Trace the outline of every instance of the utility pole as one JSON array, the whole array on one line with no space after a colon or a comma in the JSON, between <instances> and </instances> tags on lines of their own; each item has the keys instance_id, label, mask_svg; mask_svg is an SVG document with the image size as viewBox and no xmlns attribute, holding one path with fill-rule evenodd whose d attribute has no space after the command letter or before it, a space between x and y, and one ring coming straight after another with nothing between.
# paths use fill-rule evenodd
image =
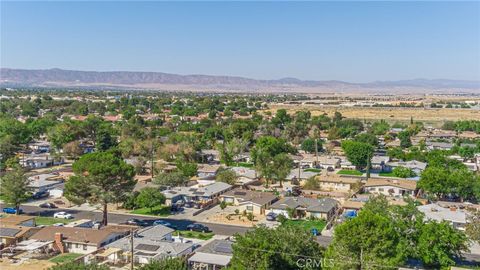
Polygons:
<instances>
[{"instance_id":1,"label":"utility pole","mask_svg":"<svg viewBox=\"0 0 480 270\"><path fill-rule=\"evenodd\" d=\"M131 245L130 250L131 255L130 270L133 270L134 268L134 231L135 230L131 229L130 240Z\"/></svg>"},{"instance_id":2,"label":"utility pole","mask_svg":"<svg viewBox=\"0 0 480 270\"><path fill-rule=\"evenodd\" d=\"M316 162L318 165L318 149L317 138L315 138L315 148Z\"/></svg>"}]
</instances>

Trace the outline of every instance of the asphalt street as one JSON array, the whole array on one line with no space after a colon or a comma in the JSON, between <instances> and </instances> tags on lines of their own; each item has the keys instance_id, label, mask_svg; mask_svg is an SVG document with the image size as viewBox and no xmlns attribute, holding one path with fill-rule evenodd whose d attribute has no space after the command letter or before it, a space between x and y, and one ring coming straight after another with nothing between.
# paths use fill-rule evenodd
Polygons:
<instances>
[{"instance_id":1,"label":"asphalt street","mask_svg":"<svg viewBox=\"0 0 480 270\"><path fill-rule=\"evenodd\" d=\"M152 222L160 219L168 222L175 226L179 229L182 230L186 229L186 226L193 223L200 223L208 227L215 234L220 235L231 236L238 233L242 234L251 229L251 228L246 227L211 223L197 222L186 219L175 219L160 217L161 218L153 217L148 217L131 214L126 214L108 213L108 223L115 223L119 224L124 223L129 219L135 218L149 222ZM20 207L24 212L24 214L35 216L52 216L56 212L63 211L72 214L75 219L87 219L99 221L102 219L102 213L95 211L87 211L67 209L58 208L56 209L45 209L35 206L30 206L24 205ZM480 255L476 254L465 253L464 255L463 263L477 265L480 261ZM318 236L317 239L321 246L327 247L333 238L326 236ZM0 207L3 208L1 203Z\"/></svg>"}]
</instances>

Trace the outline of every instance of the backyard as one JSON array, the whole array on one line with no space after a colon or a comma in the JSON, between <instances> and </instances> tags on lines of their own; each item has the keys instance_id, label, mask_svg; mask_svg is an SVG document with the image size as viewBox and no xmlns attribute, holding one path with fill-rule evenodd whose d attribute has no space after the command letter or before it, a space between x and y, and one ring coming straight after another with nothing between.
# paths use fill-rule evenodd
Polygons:
<instances>
[{"instance_id":1,"label":"backyard","mask_svg":"<svg viewBox=\"0 0 480 270\"><path fill-rule=\"evenodd\" d=\"M282 224L282 226L297 227L302 228L309 232L314 228L318 230L318 232L321 232L326 225L326 222L323 220L293 220L287 219L289 220L285 220Z\"/></svg>"},{"instance_id":2,"label":"backyard","mask_svg":"<svg viewBox=\"0 0 480 270\"><path fill-rule=\"evenodd\" d=\"M56 256L50 259L51 262L61 264L73 261L77 258L81 256L82 256L82 254L74 253L65 253Z\"/></svg>"}]
</instances>

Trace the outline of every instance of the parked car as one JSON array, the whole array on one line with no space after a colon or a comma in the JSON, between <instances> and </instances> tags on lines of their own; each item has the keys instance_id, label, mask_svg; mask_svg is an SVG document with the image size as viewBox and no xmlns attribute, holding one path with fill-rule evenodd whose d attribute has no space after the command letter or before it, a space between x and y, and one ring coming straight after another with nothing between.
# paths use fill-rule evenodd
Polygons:
<instances>
[{"instance_id":1,"label":"parked car","mask_svg":"<svg viewBox=\"0 0 480 270\"><path fill-rule=\"evenodd\" d=\"M201 232L208 232L211 230L206 226L198 223L194 223L187 226L187 230Z\"/></svg>"},{"instance_id":2,"label":"parked car","mask_svg":"<svg viewBox=\"0 0 480 270\"><path fill-rule=\"evenodd\" d=\"M44 208L53 209L58 207L55 205L56 204L50 203L46 202L48 203L43 203L39 205L40 208Z\"/></svg>"},{"instance_id":3,"label":"parked car","mask_svg":"<svg viewBox=\"0 0 480 270\"><path fill-rule=\"evenodd\" d=\"M58 212L53 215L54 218L67 219L73 219L73 216L71 214L64 212Z\"/></svg>"},{"instance_id":4,"label":"parked car","mask_svg":"<svg viewBox=\"0 0 480 270\"><path fill-rule=\"evenodd\" d=\"M275 221L278 215L273 212L271 212L266 215L266 220L269 221Z\"/></svg>"},{"instance_id":5,"label":"parked car","mask_svg":"<svg viewBox=\"0 0 480 270\"><path fill-rule=\"evenodd\" d=\"M144 227L149 226L149 223L143 220L138 220L140 219L132 218L134 219L130 219L125 222L128 225L140 226Z\"/></svg>"},{"instance_id":6,"label":"parked car","mask_svg":"<svg viewBox=\"0 0 480 270\"><path fill-rule=\"evenodd\" d=\"M31 196L33 197L31 198L38 200L38 199L47 198L49 197L49 192L45 191L40 191L42 192L37 192Z\"/></svg>"},{"instance_id":7,"label":"parked car","mask_svg":"<svg viewBox=\"0 0 480 270\"><path fill-rule=\"evenodd\" d=\"M172 229L177 229L177 227L168 222L161 220L157 220L153 222L153 225L162 225Z\"/></svg>"},{"instance_id":8,"label":"parked car","mask_svg":"<svg viewBox=\"0 0 480 270\"><path fill-rule=\"evenodd\" d=\"M190 201L188 203L187 201L184 205L184 207L188 208L192 208L194 205L194 203Z\"/></svg>"},{"instance_id":9,"label":"parked car","mask_svg":"<svg viewBox=\"0 0 480 270\"><path fill-rule=\"evenodd\" d=\"M195 203L194 206L195 209L200 209L201 207L201 205L197 203Z\"/></svg>"},{"instance_id":10,"label":"parked car","mask_svg":"<svg viewBox=\"0 0 480 270\"><path fill-rule=\"evenodd\" d=\"M9 214L17 214L17 212L16 208L10 207L6 207L8 208L3 208L3 212ZM23 210L21 209L19 209L18 214L22 214L23 212Z\"/></svg>"},{"instance_id":11,"label":"parked car","mask_svg":"<svg viewBox=\"0 0 480 270\"><path fill-rule=\"evenodd\" d=\"M53 226L58 227L64 227L64 223L57 223L53 224Z\"/></svg>"}]
</instances>

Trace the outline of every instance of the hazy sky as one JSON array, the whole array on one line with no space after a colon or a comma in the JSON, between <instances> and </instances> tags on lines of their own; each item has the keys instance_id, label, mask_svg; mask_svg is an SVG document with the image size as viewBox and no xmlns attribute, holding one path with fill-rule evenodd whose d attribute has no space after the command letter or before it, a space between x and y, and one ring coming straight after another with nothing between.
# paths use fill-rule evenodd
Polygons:
<instances>
[{"instance_id":1,"label":"hazy sky","mask_svg":"<svg viewBox=\"0 0 480 270\"><path fill-rule=\"evenodd\" d=\"M438 78L480 80L480 2L363 2L330 2L277 3L267 2L219 3L179 2L175 3L157 2L7 2L1 1L1 66L13 68L58 68L82 70L100 70L155 71L184 74L234 75L266 79L289 77L319 80L342 80L356 82L421 78Z\"/></svg>"}]
</instances>

